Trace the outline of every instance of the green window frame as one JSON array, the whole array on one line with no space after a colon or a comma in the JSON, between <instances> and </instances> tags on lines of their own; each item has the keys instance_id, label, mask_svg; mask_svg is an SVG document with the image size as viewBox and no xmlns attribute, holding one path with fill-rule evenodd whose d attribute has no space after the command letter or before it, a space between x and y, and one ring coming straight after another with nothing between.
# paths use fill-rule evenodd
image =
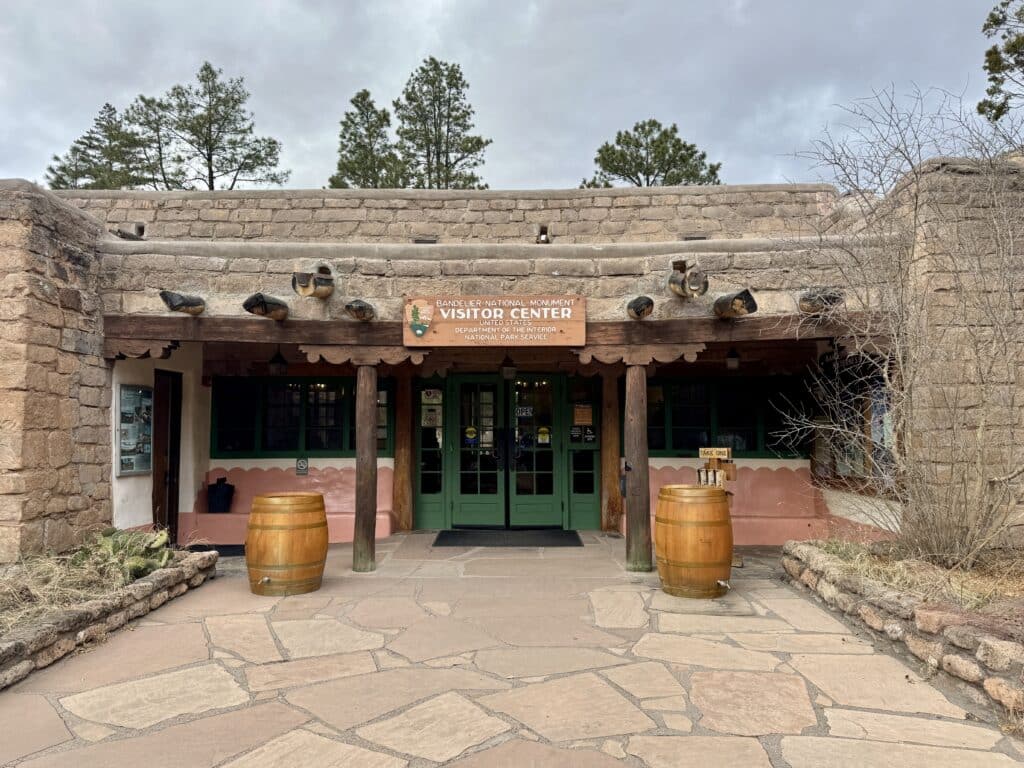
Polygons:
<instances>
[{"instance_id":1,"label":"green window frame","mask_svg":"<svg viewBox=\"0 0 1024 768\"><path fill-rule=\"evenodd\" d=\"M236 458L335 458L355 456L355 379L351 377L214 377L212 383L210 445L211 459ZM224 428L219 417L224 409L246 407L252 416L251 447L232 450L221 450L219 436ZM378 456L394 457L394 392L391 380L381 380L378 384ZM280 419L269 416L273 410L286 413L289 408L294 410L295 449L267 449L268 433L275 421L280 426ZM332 407L336 412L335 418L320 426L325 435L336 432L340 439L340 448L310 448L310 430L318 428L311 425L311 412L315 409L328 414ZM292 389L297 396L290 402L276 397L274 390L282 387ZM318 393L338 390L340 397L325 402L318 399ZM236 433L248 438L247 430L234 429Z\"/></svg>"},{"instance_id":2,"label":"green window frame","mask_svg":"<svg viewBox=\"0 0 1024 768\"><path fill-rule=\"evenodd\" d=\"M809 445L800 451L776 450L770 446L770 436L779 420L777 408L787 394L800 393L803 389L803 378L796 376L775 376L771 377L742 377L666 379L653 378L648 381L648 422L649 456L654 457L697 458L700 445L684 447L680 445L687 433L698 442L717 447L720 437L746 431L754 447L742 450L734 448L734 458L760 458L809 459L811 454ZM662 397L658 398L655 393L660 387Z\"/></svg>"}]
</instances>

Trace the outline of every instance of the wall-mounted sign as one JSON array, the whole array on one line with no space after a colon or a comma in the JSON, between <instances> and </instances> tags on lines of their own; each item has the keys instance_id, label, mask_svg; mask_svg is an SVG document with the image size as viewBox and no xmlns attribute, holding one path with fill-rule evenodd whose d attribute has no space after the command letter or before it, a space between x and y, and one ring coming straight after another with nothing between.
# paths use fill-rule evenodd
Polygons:
<instances>
[{"instance_id":1,"label":"wall-mounted sign","mask_svg":"<svg viewBox=\"0 0 1024 768\"><path fill-rule=\"evenodd\" d=\"M124 476L146 474L152 472L152 438L153 394L152 387L121 384L119 393L118 414L118 457L117 476Z\"/></svg>"},{"instance_id":2,"label":"wall-mounted sign","mask_svg":"<svg viewBox=\"0 0 1024 768\"><path fill-rule=\"evenodd\" d=\"M295 472L297 476L307 476L309 472L309 462L308 458L302 457L296 458Z\"/></svg>"},{"instance_id":3,"label":"wall-mounted sign","mask_svg":"<svg viewBox=\"0 0 1024 768\"><path fill-rule=\"evenodd\" d=\"M582 404L578 403L573 405L573 425L584 426L593 425L593 407L589 404Z\"/></svg>"},{"instance_id":4,"label":"wall-mounted sign","mask_svg":"<svg viewBox=\"0 0 1024 768\"><path fill-rule=\"evenodd\" d=\"M585 298L571 295L526 296L408 297L405 302L403 342L406 346L431 347L488 346L510 347L553 346L584 346L586 333Z\"/></svg>"}]
</instances>

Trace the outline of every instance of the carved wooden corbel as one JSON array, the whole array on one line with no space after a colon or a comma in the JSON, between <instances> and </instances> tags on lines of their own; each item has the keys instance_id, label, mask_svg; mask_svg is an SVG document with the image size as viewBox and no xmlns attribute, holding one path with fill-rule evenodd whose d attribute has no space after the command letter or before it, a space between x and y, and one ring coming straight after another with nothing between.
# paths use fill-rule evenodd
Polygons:
<instances>
[{"instance_id":1,"label":"carved wooden corbel","mask_svg":"<svg viewBox=\"0 0 1024 768\"><path fill-rule=\"evenodd\" d=\"M413 350L404 347L388 346L305 345L300 345L299 349L307 358L310 363L316 363L322 358L326 363L337 364L350 363L354 365L376 365L380 364L397 365L407 361L414 365L421 365L429 351Z\"/></svg>"},{"instance_id":2,"label":"carved wooden corbel","mask_svg":"<svg viewBox=\"0 0 1024 768\"><path fill-rule=\"evenodd\" d=\"M179 341L137 339L104 338L104 357L108 359L146 358L159 359L166 359L170 357L172 351L179 347Z\"/></svg>"},{"instance_id":3,"label":"carved wooden corbel","mask_svg":"<svg viewBox=\"0 0 1024 768\"><path fill-rule=\"evenodd\" d=\"M597 345L584 347L573 351L578 357L581 364L588 365L594 361L606 364L622 363L626 365L649 365L655 363L670 363L681 359L691 363L696 361L698 354L706 349L705 343L634 345Z\"/></svg>"}]
</instances>

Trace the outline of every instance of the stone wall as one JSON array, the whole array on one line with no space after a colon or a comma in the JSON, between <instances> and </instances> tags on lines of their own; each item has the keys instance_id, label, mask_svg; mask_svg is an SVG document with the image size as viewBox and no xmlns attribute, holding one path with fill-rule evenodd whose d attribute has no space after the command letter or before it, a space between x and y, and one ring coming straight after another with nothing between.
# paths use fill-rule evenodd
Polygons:
<instances>
[{"instance_id":1,"label":"stone wall","mask_svg":"<svg viewBox=\"0 0 1024 768\"><path fill-rule=\"evenodd\" d=\"M840 559L825 552L813 542L791 542L784 546L783 566L793 585L813 592L829 606L893 641L903 644L912 655L934 670L941 670L959 681L976 699L981 692L1010 712L1018 714L1024 711L1024 645L1005 636L1000 636L987 626L992 624L991 618L928 604L924 601L849 572Z\"/></svg>"},{"instance_id":2,"label":"stone wall","mask_svg":"<svg viewBox=\"0 0 1024 768\"><path fill-rule=\"evenodd\" d=\"M652 319L712 316L711 304L716 296L751 287L759 304L759 314L796 312L796 298L803 288L835 282L834 259L821 258L822 242L816 238L783 242L755 239L653 244L571 245L400 245L348 245L102 241L101 292L106 313L167 314L157 292L164 288L203 296L207 303L206 315L243 316L242 300L258 290L288 301L292 318L347 320L342 307L354 297L373 303L380 320L400 321L404 295L478 295L567 293L586 296L588 320L626 320L625 305L632 298L643 293L656 300ZM710 291L699 299L683 301L668 290L667 283L674 259L696 262L710 275ZM315 271L325 265L335 278L335 292L327 301L299 297L291 290L291 273Z\"/></svg>"},{"instance_id":3,"label":"stone wall","mask_svg":"<svg viewBox=\"0 0 1024 768\"><path fill-rule=\"evenodd\" d=\"M437 238L439 242L533 243L542 224L554 243L668 242L693 237L723 238L785 236L810 233L820 217L831 211L837 194L832 186L797 184L593 190L535 191L312 190L204 192L68 191L56 193L113 229L141 222L149 239L301 241L408 243L416 238Z\"/></svg>"},{"instance_id":4,"label":"stone wall","mask_svg":"<svg viewBox=\"0 0 1024 768\"><path fill-rule=\"evenodd\" d=\"M109 369L102 357L102 312L96 289L100 266L94 247L103 230L97 222L34 185L15 181L0 184L0 367L0 563L14 560L20 552L67 549L76 543L86 529L110 521Z\"/></svg>"}]
</instances>

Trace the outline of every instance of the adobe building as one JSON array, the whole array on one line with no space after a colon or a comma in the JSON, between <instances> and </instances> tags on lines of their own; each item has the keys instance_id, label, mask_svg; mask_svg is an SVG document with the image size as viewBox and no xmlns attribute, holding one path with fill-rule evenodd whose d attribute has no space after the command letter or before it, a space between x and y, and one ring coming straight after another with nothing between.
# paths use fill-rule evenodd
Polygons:
<instances>
[{"instance_id":1,"label":"adobe building","mask_svg":"<svg viewBox=\"0 0 1024 768\"><path fill-rule=\"evenodd\" d=\"M550 527L624 532L633 567L650 566L650 519L659 486L694 481L700 446L729 446L739 466L732 511L737 544L770 544L825 535L842 515L842 497L815 480L811 444L798 449L778 443L779 404L806 396L805 374L843 330L800 318L798 299L808 289L835 283L820 250L853 234L817 234L822 222L844 221L835 189L821 184L515 192L378 190L189 192L51 192L18 180L0 183L0 266L4 320L0 334L0 563L40 549L67 550L91 527L169 526L179 543L241 544L253 495L272 490L316 490L325 495L331 542L358 541L364 568L372 568L373 540L401 530L464 527ZM228 513L209 511L207 489L223 479L235 489ZM715 300L739 293L734 306L726 301L723 318L714 312Z\"/></svg>"}]
</instances>

